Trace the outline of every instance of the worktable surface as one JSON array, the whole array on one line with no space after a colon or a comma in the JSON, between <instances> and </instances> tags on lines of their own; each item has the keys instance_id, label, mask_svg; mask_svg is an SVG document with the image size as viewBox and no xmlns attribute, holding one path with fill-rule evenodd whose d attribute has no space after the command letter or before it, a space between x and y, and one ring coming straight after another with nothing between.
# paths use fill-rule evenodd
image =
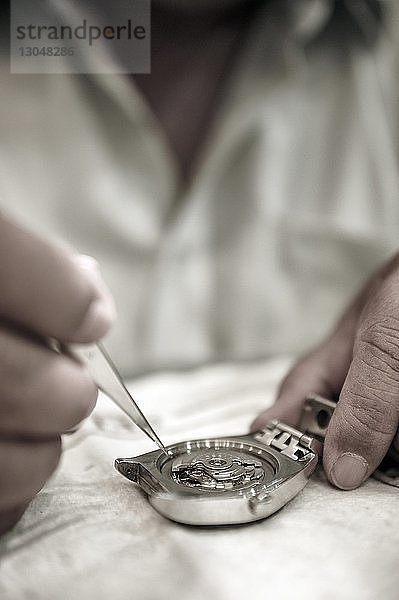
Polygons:
<instances>
[{"instance_id":1,"label":"worktable surface","mask_svg":"<svg viewBox=\"0 0 399 600\"><path fill-rule=\"evenodd\" d=\"M137 455L154 449L151 443L107 398L100 396L96 410L77 432L65 437L63 457L59 469L35 499L17 526L0 540L0 599L5 600L196 600L237 600L254 595L260 598L330 600L397 600L399 593L399 489L370 479L358 490L343 493L328 484L322 471L318 469L305 489L283 509L268 519L247 525L217 528L190 527L170 522L154 511L139 488L118 474L113 467L114 458ZM285 358L244 365L215 365L184 373L161 373L138 379L128 385L165 443L198 437L245 433L254 415L272 402L277 385L290 363Z\"/></svg>"}]
</instances>

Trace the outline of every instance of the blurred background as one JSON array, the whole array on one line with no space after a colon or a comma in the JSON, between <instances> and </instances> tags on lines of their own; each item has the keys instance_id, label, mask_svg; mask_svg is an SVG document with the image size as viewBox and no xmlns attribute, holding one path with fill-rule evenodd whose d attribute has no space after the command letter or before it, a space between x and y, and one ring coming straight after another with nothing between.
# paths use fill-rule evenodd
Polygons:
<instances>
[{"instance_id":1,"label":"blurred background","mask_svg":"<svg viewBox=\"0 0 399 600\"><path fill-rule=\"evenodd\" d=\"M179 368L230 360L248 360L303 352L322 339L355 291L381 262L397 251L399 226L397 73L398 61L398 3L393 1L265 0L225 0L221 2L173 0L153 0L151 8L151 74L125 72L129 44L110 46L104 38L65 60L72 73L38 74L10 74L8 43L9 10L2 8L3 48L0 78L0 206L3 213L52 239L96 258L116 301L118 319L105 344L126 376L164 368ZM111 18L123 24L130 16L128 2L54 0L34 3L38 23L45 19L76 26L84 19L106 26ZM24 47L57 45L49 40L23 41Z\"/></svg>"}]
</instances>

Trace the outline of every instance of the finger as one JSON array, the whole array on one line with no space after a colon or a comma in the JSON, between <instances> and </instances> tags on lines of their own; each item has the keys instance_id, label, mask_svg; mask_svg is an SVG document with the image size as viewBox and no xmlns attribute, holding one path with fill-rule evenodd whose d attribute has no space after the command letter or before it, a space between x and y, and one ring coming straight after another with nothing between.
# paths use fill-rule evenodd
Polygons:
<instances>
[{"instance_id":1,"label":"finger","mask_svg":"<svg viewBox=\"0 0 399 600\"><path fill-rule=\"evenodd\" d=\"M385 322L363 327L354 348L354 357L341 393L339 402L329 425L324 446L324 467L330 481L338 487L347 490L356 488L376 469L386 453L397 431L399 418L399 343L398 322L386 318Z\"/></svg>"},{"instance_id":2,"label":"finger","mask_svg":"<svg viewBox=\"0 0 399 600\"><path fill-rule=\"evenodd\" d=\"M250 427L252 431L263 429L268 420L274 418L285 422L295 427L299 424L306 398L311 392L333 399L338 398L352 359L353 345L358 326L359 317L371 289L381 275L377 274L361 290L339 320L336 327L327 341L300 360L288 374L280 386L275 404L257 417ZM386 268L392 269L393 261Z\"/></svg>"},{"instance_id":3,"label":"finger","mask_svg":"<svg viewBox=\"0 0 399 600\"><path fill-rule=\"evenodd\" d=\"M97 389L87 370L78 363L53 351L33 340L22 336L18 331L2 326L0 330L0 379L1 383L0 406L0 432L11 432L45 434L54 434L63 432L75 426L93 410L97 396Z\"/></svg>"},{"instance_id":4,"label":"finger","mask_svg":"<svg viewBox=\"0 0 399 600\"><path fill-rule=\"evenodd\" d=\"M5 440L0 438L0 512L10 511L28 502L42 487L58 464L61 450L60 438L31 441Z\"/></svg>"},{"instance_id":5,"label":"finger","mask_svg":"<svg viewBox=\"0 0 399 600\"><path fill-rule=\"evenodd\" d=\"M67 252L27 232L0 218L0 316L16 322L41 334L53 337L61 341L91 342L105 334L113 318L113 308L111 300L103 285L98 285L98 278L90 276L87 267L84 272Z\"/></svg>"},{"instance_id":6,"label":"finger","mask_svg":"<svg viewBox=\"0 0 399 600\"><path fill-rule=\"evenodd\" d=\"M280 386L275 404L258 416L251 425L251 431L262 430L269 419L277 419L295 427L299 424L301 417L305 400L309 393L316 393L332 399L338 396L351 360L353 340L351 335L347 335L347 331L335 334L327 343L304 358L290 371Z\"/></svg>"}]
</instances>

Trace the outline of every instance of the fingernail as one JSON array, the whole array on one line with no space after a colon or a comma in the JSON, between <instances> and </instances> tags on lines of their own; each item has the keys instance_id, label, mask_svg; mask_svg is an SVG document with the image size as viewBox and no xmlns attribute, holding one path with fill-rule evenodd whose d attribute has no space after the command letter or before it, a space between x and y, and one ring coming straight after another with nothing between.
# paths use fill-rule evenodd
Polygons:
<instances>
[{"instance_id":1,"label":"fingernail","mask_svg":"<svg viewBox=\"0 0 399 600\"><path fill-rule=\"evenodd\" d=\"M94 284L98 298L94 299L88 310L84 321L75 336L80 342L91 341L101 338L108 330L115 319L115 306L111 295L101 277L99 264L92 256L80 254L73 257L75 262L82 270L87 278Z\"/></svg>"},{"instance_id":2,"label":"fingernail","mask_svg":"<svg viewBox=\"0 0 399 600\"><path fill-rule=\"evenodd\" d=\"M107 302L112 304L112 297L102 277L99 263L92 256L80 254L73 257L75 263L82 271L86 279L90 281L94 286L97 293L98 297L103 299Z\"/></svg>"},{"instance_id":3,"label":"fingernail","mask_svg":"<svg viewBox=\"0 0 399 600\"><path fill-rule=\"evenodd\" d=\"M359 487L366 477L368 469L368 463L364 458L354 453L346 452L339 456L333 465L329 473L329 479L338 487L344 490L351 490Z\"/></svg>"},{"instance_id":4,"label":"fingernail","mask_svg":"<svg viewBox=\"0 0 399 600\"><path fill-rule=\"evenodd\" d=\"M73 260L78 267L85 271L86 275L93 279L97 282L100 277L100 269L99 264L96 259L89 255L79 254L74 256L73 255Z\"/></svg>"},{"instance_id":5,"label":"fingernail","mask_svg":"<svg viewBox=\"0 0 399 600\"><path fill-rule=\"evenodd\" d=\"M104 298L94 300L87 311L84 321L74 336L76 340L82 343L91 342L104 336L110 327L114 320L115 314L113 303Z\"/></svg>"}]
</instances>

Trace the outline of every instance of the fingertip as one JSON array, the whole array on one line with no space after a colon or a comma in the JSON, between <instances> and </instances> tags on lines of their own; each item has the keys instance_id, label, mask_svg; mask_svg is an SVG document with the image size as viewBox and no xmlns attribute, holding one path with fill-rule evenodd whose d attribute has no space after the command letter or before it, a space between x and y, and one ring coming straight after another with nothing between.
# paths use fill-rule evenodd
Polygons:
<instances>
[{"instance_id":1,"label":"fingertip","mask_svg":"<svg viewBox=\"0 0 399 600\"><path fill-rule=\"evenodd\" d=\"M70 341L74 342L87 343L93 342L103 337L109 330L115 319L115 312L114 305L111 299L106 297L101 297L93 300L85 314L82 322L71 336Z\"/></svg>"},{"instance_id":2,"label":"fingertip","mask_svg":"<svg viewBox=\"0 0 399 600\"><path fill-rule=\"evenodd\" d=\"M114 321L116 314L115 305L112 296L100 274L100 268L98 263L92 256L79 254L72 257L73 262L77 266L84 277L93 287L94 293L94 297L85 314L83 320L73 335L70 341L84 343L89 343L97 340L101 338L107 333Z\"/></svg>"},{"instance_id":3,"label":"fingertip","mask_svg":"<svg viewBox=\"0 0 399 600\"><path fill-rule=\"evenodd\" d=\"M332 484L341 489L347 491L358 488L364 481L367 477L369 469L368 462L361 455L351 452L344 452L333 458L327 455L323 460L326 473L329 480Z\"/></svg>"},{"instance_id":4,"label":"fingertip","mask_svg":"<svg viewBox=\"0 0 399 600\"><path fill-rule=\"evenodd\" d=\"M111 295L99 273L95 260L90 257L74 256L62 245L55 244L5 221L0 218L0 287L2 291L0 295L0 313L9 321L22 326L44 337L50 337L63 342L74 341L91 342L103 336L108 330L114 319L115 309Z\"/></svg>"}]
</instances>

